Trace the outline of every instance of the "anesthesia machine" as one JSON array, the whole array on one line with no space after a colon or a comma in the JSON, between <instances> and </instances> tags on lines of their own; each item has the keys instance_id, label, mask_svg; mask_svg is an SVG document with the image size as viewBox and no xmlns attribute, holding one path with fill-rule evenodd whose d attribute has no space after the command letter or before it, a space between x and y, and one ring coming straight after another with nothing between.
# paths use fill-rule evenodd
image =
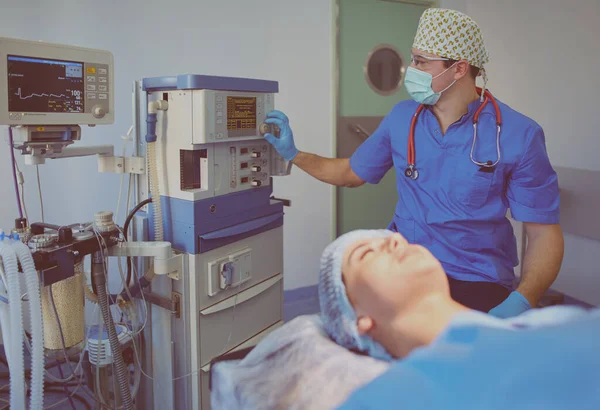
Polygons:
<instances>
[{"instance_id":1,"label":"anesthesia machine","mask_svg":"<svg viewBox=\"0 0 600 410\"><path fill-rule=\"evenodd\" d=\"M0 321L10 376L10 408L44 409L44 387L51 381L78 391L98 409L210 409L209 381L211 362L224 354L251 347L283 323L283 207L287 201L272 197L273 176L289 175L291 167L262 136L279 132L263 122L267 113L272 110L279 83L272 81L199 75L184 75L144 78L134 82L132 98L133 123L126 138L134 141L134 156L116 156L114 146L72 146L83 137L83 128L115 123L113 55L107 51L0 37L0 125L7 125L17 209L14 229L0 232ZM97 155L99 171L129 175L127 215L122 226L110 210L89 209L89 221L70 221L68 214L50 222L28 220L23 192L23 180L14 152L22 154L25 164L38 167L50 159ZM71 369L59 378L50 371L50 360ZM31 359L31 372L25 371L25 358ZM94 312L86 314L86 302Z\"/></svg>"}]
</instances>

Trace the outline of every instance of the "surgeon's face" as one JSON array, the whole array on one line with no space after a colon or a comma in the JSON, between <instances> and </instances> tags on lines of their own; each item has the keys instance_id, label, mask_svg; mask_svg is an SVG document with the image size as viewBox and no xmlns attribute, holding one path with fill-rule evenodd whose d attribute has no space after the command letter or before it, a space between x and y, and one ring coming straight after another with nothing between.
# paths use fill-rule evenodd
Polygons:
<instances>
[{"instance_id":1,"label":"surgeon's face","mask_svg":"<svg viewBox=\"0 0 600 410\"><path fill-rule=\"evenodd\" d=\"M455 67L447 68L444 61L434 59L439 58L439 56L416 49L413 48L411 51L414 57L411 63L411 67L415 68L421 71L431 74L433 78L431 86L434 92L438 92L447 88L456 79Z\"/></svg>"},{"instance_id":2,"label":"surgeon's face","mask_svg":"<svg viewBox=\"0 0 600 410\"><path fill-rule=\"evenodd\" d=\"M408 309L431 292L442 292L449 294L447 278L439 261L424 247L408 243L400 234L396 233L388 237L360 240L347 247L344 254L342 266L343 277L349 299L359 317L366 316L382 324L387 323Z\"/></svg>"}]
</instances>

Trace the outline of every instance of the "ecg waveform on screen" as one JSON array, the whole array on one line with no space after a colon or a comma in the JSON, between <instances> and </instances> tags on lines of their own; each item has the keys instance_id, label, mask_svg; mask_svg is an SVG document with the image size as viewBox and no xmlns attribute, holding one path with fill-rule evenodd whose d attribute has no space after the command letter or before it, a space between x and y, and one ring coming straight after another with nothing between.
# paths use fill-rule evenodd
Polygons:
<instances>
[{"instance_id":1,"label":"ecg waveform on screen","mask_svg":"<svg viewBox=\"0 0 600 410\"><path fill-rule=\"evenodd\" d=\"M67 98L67 95L63 94L59 95L51 94L53 93L48 94L44 93L38 94L34 93L24 97L21 93L21 88L18 88L18 92L14 94L17 96L22 100L25 100L34 97L38 97L63 98Z\"/></svg>"},{"instance_id":2,"label":"ecg waveform on screen","mask_svg":"<svg viewBox=\"0 0 600 410\"><path fill-rule=\"evenodd\" d=\"M40 112L81 112L83 107L83 93L79 90L68 88L63 88L62 90L36 89L31 90L31 87L26 87L25 90L21 87L12 88L13 102L12 106L25 108L21 111Z\"/></svg>"},{"instance_id":3,"label":"ecg waveform on screen","mask_svg":"<svg viewBox=\"0 0 600 410\"><path fill-rule=\"evenodd\" d=\"M85 85L82 73L82 65L78 63L56 61L52 62L33 58L9 57L8 62L8 80L9 96L8 101L9 111L27 113L84 113L85 95L84 89Z\"/></svg>"}]
</instances>

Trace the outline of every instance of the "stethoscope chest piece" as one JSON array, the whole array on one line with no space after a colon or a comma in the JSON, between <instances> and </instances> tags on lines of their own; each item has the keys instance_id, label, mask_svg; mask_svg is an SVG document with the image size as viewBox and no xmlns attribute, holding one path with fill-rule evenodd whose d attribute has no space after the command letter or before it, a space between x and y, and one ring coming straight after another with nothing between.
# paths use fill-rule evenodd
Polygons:
<instances>
[{"instance_id":1,"label":"stethoscope chest piece","mask_svg":"<svg viewBox=\"0 0 600 410\"><path fill-rule=\"evenodd\" d=\"M405 171L405 176L410 179L415 180L418 178L419 174L417 169L413 166L409 166Z\"/></svg>"}]
</instances>

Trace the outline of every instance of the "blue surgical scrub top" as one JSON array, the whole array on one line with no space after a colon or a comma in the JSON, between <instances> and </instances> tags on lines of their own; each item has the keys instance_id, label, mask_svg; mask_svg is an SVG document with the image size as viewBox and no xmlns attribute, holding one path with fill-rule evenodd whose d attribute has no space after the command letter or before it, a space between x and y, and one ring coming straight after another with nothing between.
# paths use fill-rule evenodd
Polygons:
<instances>
[{"instance_id":1,"label":"blue surgical scrub top","mask_svg":"<svg viewBox=\"0 0 600 410\"><path fill-rule=\"evenodd\" d=\"M486 172L470 160L473 138L473 117L481 103L478 99L468 106L468 112L442 135L439 123L430 108L424 109L419 115L415 129L416 168L419 172L418 180L413 180L404 176L407 165L407 146L411 120L419 105L413 101L402 101L384 118L377 129L357 150L350 159L351 169L366 183L377 184L392 166L396 169L398 202L389 228L400 233L411 243L419 244L429 249L440 262L448 275L458 280L494 282L513 289L514 267L519 263L515 236L507 215L508 208L515 220L534 223L555 224L559 222L559 194L557 177L547 155L544 132L536 122L497 100L502 115L502 127L500 137L500 161L491 172ZM473 158L479 162L496 161L497 157L495 109L490 101L480 114Z\"/></svg>"}]
</instances>

